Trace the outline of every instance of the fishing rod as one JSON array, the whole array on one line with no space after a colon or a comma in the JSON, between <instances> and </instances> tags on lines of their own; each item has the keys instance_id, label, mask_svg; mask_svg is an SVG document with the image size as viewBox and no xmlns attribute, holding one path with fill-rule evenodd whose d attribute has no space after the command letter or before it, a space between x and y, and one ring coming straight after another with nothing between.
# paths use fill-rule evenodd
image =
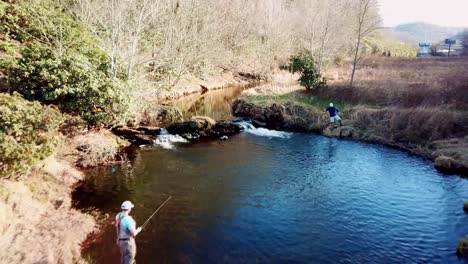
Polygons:
<instances>
[{"instance_id":1,"label":"fishing rod","mask_svg":"<svg viewBox=\"0 0 468 264\"><path fill-rule=\"evenodd\" d=\"M155 211L144 223L140 228L143 229L152 217L167 203L172 197L171 195L167 200L166 198L166 201L159 206Z\"/></svg>"}]
</instances>

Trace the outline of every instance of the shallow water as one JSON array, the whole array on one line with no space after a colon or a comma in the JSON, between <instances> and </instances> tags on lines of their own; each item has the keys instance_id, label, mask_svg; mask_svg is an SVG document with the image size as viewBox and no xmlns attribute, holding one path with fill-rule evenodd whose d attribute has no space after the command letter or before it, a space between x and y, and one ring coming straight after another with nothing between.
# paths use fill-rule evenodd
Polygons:
<instances>
[{"instance_id":1,"label":"shallow water","mask_svg":"<svg viewBox=\"0 0 468 264\"><path fill-rule=\"evenodd\" d=\"M208 141L195 144L177 143L174 149L153 148L135 151L131 166L108 168L90 172L87 181L75 194L78 209L98 211L110 215L103 234L87 246L84 253L96 263L118 263L119 256L115 242L115 230L110 223L123 200L130 199L137 205L132 213L140 225L169 195L172 199L150 223L137 240L138 250L137 263L466 263L455 255L456 242L468 233L468 215L463 212L463 201L468 199L468 180L444 175L434 170L432 162L395 150L380 146L298 133L275 136L275 132L259 133L248 131L224 141Z\"/></svg>"}]
</instances>

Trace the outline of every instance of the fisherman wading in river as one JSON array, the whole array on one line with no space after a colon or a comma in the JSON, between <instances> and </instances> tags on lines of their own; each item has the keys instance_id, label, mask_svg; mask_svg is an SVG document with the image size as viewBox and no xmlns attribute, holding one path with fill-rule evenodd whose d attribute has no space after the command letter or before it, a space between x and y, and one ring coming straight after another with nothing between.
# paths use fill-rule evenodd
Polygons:
<instances>
[{"instance_id":1,"label":"fisherman wading in river","mask_svg":"<svg viewBox=\"0 0 468 264\"><path fill-rule=\"evenodd\" d=\"M117 245L119 246L121 257L120 264L133 264L135 261L136 251L136 247L135 238L141 230L142 227L136 228L136 223L134 219L129 215L131 210L134 206L130 201L124 201L121 206L121 212L117 214L116 218L117 240Z\"/></svg>"}]
</instances>

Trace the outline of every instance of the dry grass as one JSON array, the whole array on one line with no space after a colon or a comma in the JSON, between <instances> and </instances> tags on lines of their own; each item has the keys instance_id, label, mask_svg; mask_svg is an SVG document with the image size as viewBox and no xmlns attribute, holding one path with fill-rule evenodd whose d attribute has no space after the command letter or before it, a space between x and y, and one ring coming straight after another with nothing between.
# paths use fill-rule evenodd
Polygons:
<instances>
[{"instance_id":1,"label":"dry grass","mask_svg":"<svg viewBox=\"0 0 468 264\"><path fill-rule=\"evenodd\" d=\"M414 146L419 145L423 146L433 141L451 138L464 137L468 131L463 125L467 123L468 119L460 113L437 108L406 108L388 107L390 108L378 109L355 108L346 111L344 117L352 122L354 127L370 135L383 138L391 142Z\"/></svg>"},{"instance_id":2,"label":"dry grass","mask_svg":"<svg viewBox=\"0 0 468 264\"><path fill-rule=\"evenodd\" d=\"M77 166L84 168L93 167L98 165L107 164L115 161L119 150L123 143L121 140L107 130L100 130L102 131L91 132L87 133L77 136L71 140L71 145L78 151L78 155Z\"/></svg>"},{"instance_id":3,"label":"dry grass","mask_svg":"<svg viewBox=\"0 0 468 264\"><path fill-rule=\"evenodd\" d=\"M325 74L329 81L329 87L315 91L318 97L329 98L349 104L361 104L385 106L414 107L435 107L463 111L468 111L468 60L464 58L415 58L411 59L401 58L376 57L367 59L362 62L356 74L355 87L349 87L348 82L350 71L349 65L340 68L331 70Z\"/></svg>"}]
</instances>

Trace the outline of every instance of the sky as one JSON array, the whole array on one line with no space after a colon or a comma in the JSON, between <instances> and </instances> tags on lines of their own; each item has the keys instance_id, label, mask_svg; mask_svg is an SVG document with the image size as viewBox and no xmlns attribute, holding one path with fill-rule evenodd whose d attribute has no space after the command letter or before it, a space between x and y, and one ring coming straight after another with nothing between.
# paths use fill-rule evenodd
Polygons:
<instances>
[{"instance_id":1,"label":"sky","mask_svg":"<svg viewBox=\"0 0 468 264\"><path fill-rule=\"evenodd\" d=\"M442 26L468 27L468 0L379 0L384 26L395 26L401 24L415 22L425 22Z\"/></svg>"}]
</instances>

